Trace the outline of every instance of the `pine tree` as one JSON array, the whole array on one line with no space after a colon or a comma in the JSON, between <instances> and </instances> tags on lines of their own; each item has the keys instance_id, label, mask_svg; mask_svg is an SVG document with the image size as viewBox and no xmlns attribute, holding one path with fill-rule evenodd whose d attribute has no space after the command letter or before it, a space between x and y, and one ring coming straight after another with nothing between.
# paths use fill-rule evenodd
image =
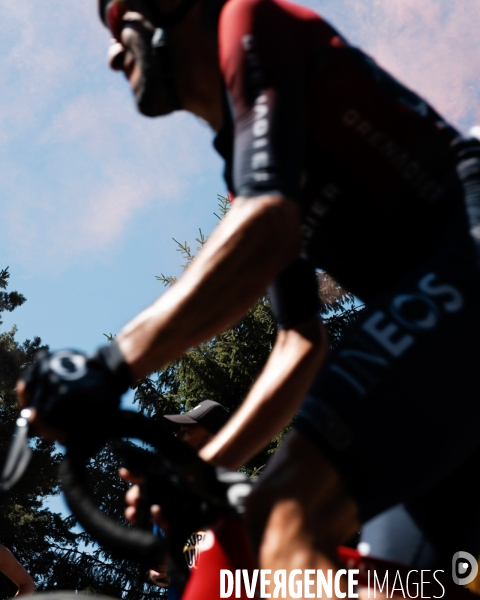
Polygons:
<instances>
[{"instance_id":1,"label":"pine tree","mask_svg":"<svg viewBox=\"0 0 480 600\"><path fill-rule=\"evenodd\" d=\"M90 591L133 600L162 596L162 591L147 582L146 573L138 579L138 565L119 558L107 550L97 546L88 534L73 531L74 519L53 513L43 506L43 498L58 493L57 467L62 457L54 445L34 437L31 443L34 449L32 464L23 480L9 493L0 498L0 542L9 547L34 578L39 589L70 589ZM245 317L231 329L189 351L139 384L134 399L147 414L158 420L166 414L189 410L206 398L216 400L232 412L240 405L267 359L276 338L276 328L269 301L266 296L259 299ZM18 413L14 390L15 384L22 370L32 362L35 352L43 346L39 337L20 343L15 340L16 330L14 326L10 331L0 333L0 468L3 464ZM105 449L94 458L89 465L91 489L97 505L124 526L128 526L123 517L125 485L117 476L117 465L109 450ZM358 311L353 298L324 273L318 273L323 315L332 347L338 342L346 326L354 320ZM6 292L9 276L8 269L0 270L0 316L5 311L12 311L25 302L25 298L17 292ZM243 468L249 474L257 473L280 444L288 426L274 439L268 447ZM176 242L186 269L194 257L189 244ZM14 593L13 586L0 575L0 600ZM228 200L220 197L220 219L228 211ZM162 274L158 278L163 285L171 285L176 279ZM196 242L198 251L205 244L206 239L201 230Z\"/></svg>"},{"instance_id":2,"label":"pine tree","mask_svg":"<svg viewBox=\"0 0 480 600\"><path fill-rule=\"evenodd\" d=\"M14 489L0 498L1 505L0 516L0 539L3 544L11 549L21 563L25 565L34 578L39 588L49 579L57 552L55 548L74 543L74 536L70 530L72 522L43 508L41 498L58 492L56 469L61 457L53 445L36 438L33 442L33 458L28 473ZM16 382L23 368L32 362L35 352L42 347L41 342L38 337L20 344L15 340L16 328L14 327L8 331L0 333L0 465L3 466L19 412L14 390ZM11 311L25 303L25 298L17 292L0 291L0 325L2 312ZM9 597L16 589L2 575L0 583L0 598ZM9 275L8 268L0 270L0 290L7 290Z\"/></svg>"},{"instance_id":3,"label":"pine tree","mask_svg":"<svg viewBox=\"0 0 480 600\"><path fill-rule=\"evenodd\" d=\"M276 327L268 297L264 296L258 300L246 316L229 330L187 352L182 356L140 383L136 391L135 400L146 413L159 420L163 415L187 411L205 399L215 400L232 412L240 405L269 356L276 337ZM324 318L331 346L337 344L346 328L355 318L360 309L356 306L354 297L343 289L325 273L318 273L320 295L322 303L321 313ZM275 451L289 427L273 439L268 448L246 464L244 470L251 474L258 472L268 459L268 455ZM195 256L187 242L182 243L174 239L178 250L184 260L183 269L187 268ZM219 196L219 219L225 215L229 207L229 199ZM156 278L166 287L176 282L174 277L162 274ZM199 235L196 239L197 251L201 249L207 240L200 229Z\"/></svg>"},{"instance_id":4,"label":"pine tree","mask_svg":"<svg viewBox=\"0 0 480 600\"><path fill-rule=\"evenodd\" d=\"M139 600L150 596L159 597L158 589L146 583L146 576L137 587L138 569L136 564L119 559L106 550L97 547L86 533L79 533L74 530L75 519L53 512L44 506L44 499L59 492L57 470L62 455L53 444L38 438L32 438L33 457L26 473L15 487L0 497L0 543L9 548L34 579L38 590L67 589L93 591L120 598L128 596L130 600ZM8 331L0 333L0 470L3 468L19 411L15 395L15 385L23 369L32 363L36 351L45 347L39 337L20 343L15 340L17 329L13 327ZM119 522L126 525L123 515L126 484L119 479L116 465L107 449L93 459L89 467L92 493L98 505ZM8 268L0 271L0 325L2 312L14 310L25 302L25 298L17 292L6 292L9 276ZM15 586L0 573L0 600L11 597L15 592Z\"/></svg>"}]
</instances>

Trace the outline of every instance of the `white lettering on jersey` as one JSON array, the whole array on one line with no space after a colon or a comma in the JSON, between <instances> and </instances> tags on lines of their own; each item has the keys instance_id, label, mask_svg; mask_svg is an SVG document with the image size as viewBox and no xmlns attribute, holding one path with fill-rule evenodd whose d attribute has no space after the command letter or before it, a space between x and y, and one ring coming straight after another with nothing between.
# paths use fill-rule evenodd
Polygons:
<instances>
[{"instance_id":1,"label":"white lettering on jersey","mask_svg":"<svg viewBox=\"0 0 480 600\"><path fill-rule=\"evenodd\" d=\"M375 149L389 162L407 184L414 190L418 197L427 201L432 204L442 195L443 189L417 161L394 140L390 139L383 131L377 130L373 124L363 117L360 112L353 108L346 111L342 118L343 124L359 137L364 140L366 144Z\"/></svg>"},{"instance_id":2,"label":"white lettering on jersey","mask_svg":"<svg viewBox=\"0 0 480 600\"><path fill-rule=\"evenodd\" d=\"M419 335L435 328L443 317L461 310L464 305L463 294L453 285L446 282L439 282L437 274L432 272L425 275L419 280L415 289L394 296L385 310L377 310L364 321L362 328L367 336L353 336L351 344L338 352L337 359L329 368L339 376L361 396L367 394L381 379L386 370L408 350L416 344Z\"/></svg>"},{"instance_id":3,"label":"white lettering on jersey","mask_svg":"<svg viewBox=\"0 0 480 600\"><path fill-rule=\"evenodd\" d=\"M253 110L252 138L251 147L253 151L251 154L250 165L252 172L252 176L255 181L268 181L271 176L267 169L271 164L271 156L269 150L269 141L268 136L270 127L268 98L263 91L265 87L264 83L264 79L254 37L250 33L242 37L242 44L246 54L247 76L251 91L256 98L254 103Z\"/></svg>"}]
</instances>

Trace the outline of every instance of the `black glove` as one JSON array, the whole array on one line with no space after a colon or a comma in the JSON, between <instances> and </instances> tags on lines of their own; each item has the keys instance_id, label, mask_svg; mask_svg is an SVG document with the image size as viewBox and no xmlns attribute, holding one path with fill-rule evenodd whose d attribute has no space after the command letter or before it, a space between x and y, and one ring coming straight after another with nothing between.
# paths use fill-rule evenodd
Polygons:
<instances>
[{"instance_id":1,"label":"black glove","mask_svg":"<svg viewBox=\"0 0 480 600\"><path fill-rule=\"evenodd\" d=\"M26 372L22 378L31 397L31 406L36 409L44 423L69 434L84 428L88 431L100 427L102 422L118 409L121 395L128 390L133 381L130 370L121 353L118 345L115 341L107 346L102 347L92 356L73 350L64 350L52 353L41 351L37 354L35 363Z\"/></svg>"}]
</instances>

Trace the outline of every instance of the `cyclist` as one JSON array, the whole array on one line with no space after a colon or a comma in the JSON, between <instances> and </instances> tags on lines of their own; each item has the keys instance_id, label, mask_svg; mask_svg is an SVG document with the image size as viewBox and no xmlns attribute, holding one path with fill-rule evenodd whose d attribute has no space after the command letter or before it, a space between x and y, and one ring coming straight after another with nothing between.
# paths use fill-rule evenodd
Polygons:
<instances>
[{"instance_id":1,"label":"cyclist","mask_svg":"<svg viewBox=\"0 0 480 600\"><path fill-rule=\"evenodd\" d=\"M480 144L464 139L418 96L397 82L311 10L279 0L100 0L100 12L114 39L109 52L110 65L126 74L142 114L162 116L182 107L206 120L217 133L214 145L224 158L226 180L235 197L234 205L182 278L157 301L122 330L116 342L89 357L75 351L43 356L18 389L23 404L35 395L37 427L46 435L67 435L73 421L94 410L102 421L130 384L241 318L267 286L279 326L278 340L266 365L242 406L218 435L200 451L202 458L234 469L263 447L301 407L294 429L263 475L253 495L247 519L262 568L335 568L335 546L353 533L361 522L401 501L418 502L418 514L425 516L424 498L462 465L476 447L480 407L475 397L478 336L480 332L479 286ZM318 311L315 267L322 267L369 306L334 353L327 360L327 341ZM452 402L459 395L469 419Z\"/></svg>"},{"instance_id":2,"label":"cyclist","mask_svg":"<svg viewBox=\"0 0 480 600\"><path fill-rule=\"evenodd\" d=\"M10 579L18 588L17 592L15 596L31 595L35 590L35 585L32 578L22 565L17 560L9 549L0 544L0 572Z\"/></svg>"}]
</instances>

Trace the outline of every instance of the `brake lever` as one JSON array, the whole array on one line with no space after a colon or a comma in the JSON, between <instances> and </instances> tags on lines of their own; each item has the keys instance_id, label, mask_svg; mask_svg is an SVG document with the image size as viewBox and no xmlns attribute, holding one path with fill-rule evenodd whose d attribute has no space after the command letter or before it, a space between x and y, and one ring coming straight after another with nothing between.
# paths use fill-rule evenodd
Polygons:
<instances>
[{"instance_id":1,"label":"brake lever","mask_svg":"<svg viewBox=\"0 0 480 600\"><path fill-rule=\"evenodd\" d=\"M21 478L25 472L31 459L32 452L28 444L30 425L29 420L31 416L31 409L23 409L17 419L14 437L11 443L0 479L0 494L4 493L12 488Z\"/></svg>"},{"instance_id":2,"label":"brake lever","mask_svg":"<svg viewBox=\"0 0 480 600\"><path fill-rule=\"evenodd\" d=\"M147 531L153 528L150 518L150 507L152 503L152 494L159 500L155 493L159 489L149 484L148 480L158 478L162 480L171 476L168 470L157 463L155 456L144 449L132 447L121 441L115 441L109 445L112 449L121 459L122 466L138 476L145 478L145 482L139 484L140 496L137 508L136 526ZM165 536L168 564L169 577L177 590L183 590L188 580L189 571L183 556L183 545L191 530L188 526L177 531L173 526L173 540L171 533ZM142 582L142 576L139 572L138 587Z\"/></svg>"}]
</instances>

